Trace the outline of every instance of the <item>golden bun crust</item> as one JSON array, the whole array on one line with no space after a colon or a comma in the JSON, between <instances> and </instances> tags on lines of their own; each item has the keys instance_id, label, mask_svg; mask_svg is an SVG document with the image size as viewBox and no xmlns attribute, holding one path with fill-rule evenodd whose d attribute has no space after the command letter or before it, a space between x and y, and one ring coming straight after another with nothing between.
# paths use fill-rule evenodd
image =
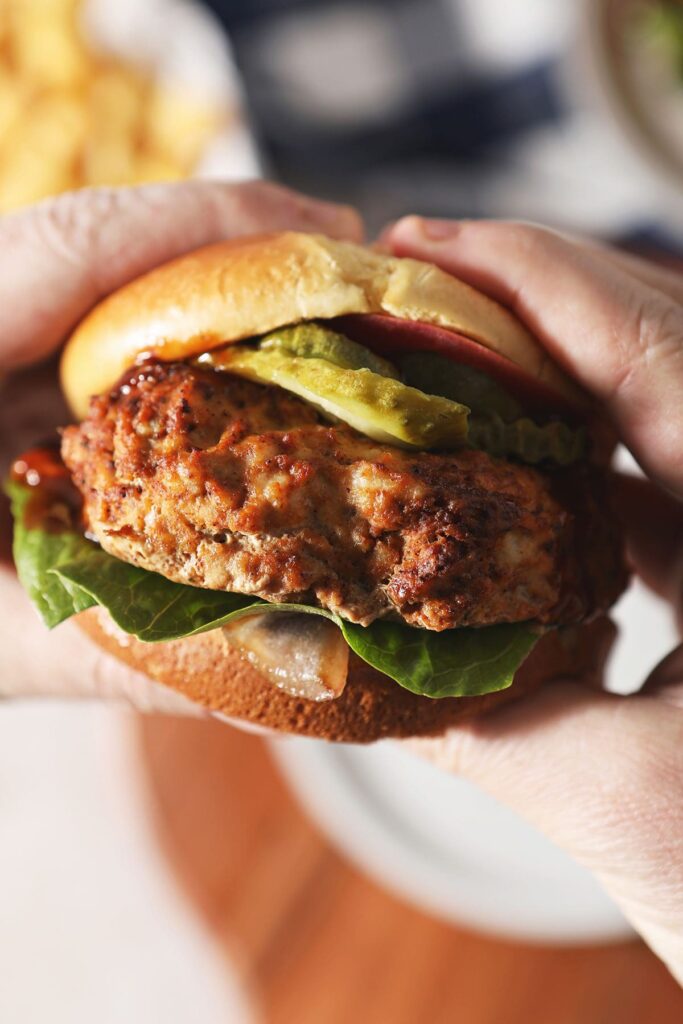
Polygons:
<instances>
[{"instance_id":1,"label":"golden bun crust","mask_svg":"<svg viewBox=\"0 0 683 1024\"><path fill-rule=\"evenodd\" d=\"M166 361L186 359L207 350L303 320L331 318L347 314L382 313L404 319L432 324L458 331L523 367L527 373L570 399L576 399L577 389L532 336L510 312L475 289L430 264L377 252L365 247L312 234L285 232L276 234L245 237L208 246L174 260L133 281L101 302L77 328L64 349L61 369L63 390L75 414L81 419L86 413L90 396L107 392L144 352Z\"/></svg>"},{"instance_id":2,"label":"golden bun crust","mask_svg":"<svg viewBox=\"0 0 683 1024\"><path fill-rule=\"evenodd\" d=\"M592 673L598 681L615 631L609 621L601 618L589 625L550 632L543 636L517 673L510 689L479 697L434 699L413 695L351 654L348 682L342 695L335 700L319 703L293 698L277 688L229 646L220 628L191 638L148 645L120 631L102 608L93 608L78 616L79 625L92 639L111 654L155 680L171 687L207 708L273 730L336 741L364 743L390 737L401 738L442 734L450 727L527 694L549 680Z\"/></svg>"}]
</instances>

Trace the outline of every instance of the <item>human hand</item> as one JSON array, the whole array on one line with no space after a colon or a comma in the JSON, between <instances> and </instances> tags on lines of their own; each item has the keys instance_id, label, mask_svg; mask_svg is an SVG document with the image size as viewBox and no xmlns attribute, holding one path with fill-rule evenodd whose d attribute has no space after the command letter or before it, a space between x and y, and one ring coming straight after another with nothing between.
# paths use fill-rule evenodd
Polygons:
<instances>
[{"instance_id":1,"label":"human hand","mask_svg":"<svg viewBox=\"0 0 683 1024\"><path fill-rule=\"evenodd\" d=\"M513 310L531 329L559 363L597 398L650 479L618 477L615 482L631 563L647 584L671 602L683 624L683 379L683 279L673 272L532 226L490 222L443 222L406 218L385 232L382 244L397 254L431 261L475 285ZM683 983L683 644L655 669L638 696L622 697L596 692L577 680L559 681L538 694L435 739L412 741L414 748L440 766L471 779L532 822L598 876L644 939Z\"/></svg>"},{"instance_id":2,"label":"human hand","mask_svg":"<svg viewBox=\"0 0 683 1024\"><path fill-rule=\"evenodd\" d=\"M4 479L13 458L70 420L58 389L55 360L46 363L81 317L103 296L156 265L199 246L235 235L282 229L317 230L336 237L357 239L361 233L359 219L349 209L311 200L265 182L228 185L209 182L72 192L0 220L0 474ZM0 648L3 652L0 697L50 694L124 697L140 708L202 712L185 698L124 667L92 644L71 621L49 634L17 581L9 559L8 542L11 530L8 509L0 503Z\"/></svg>"}]
</instances>

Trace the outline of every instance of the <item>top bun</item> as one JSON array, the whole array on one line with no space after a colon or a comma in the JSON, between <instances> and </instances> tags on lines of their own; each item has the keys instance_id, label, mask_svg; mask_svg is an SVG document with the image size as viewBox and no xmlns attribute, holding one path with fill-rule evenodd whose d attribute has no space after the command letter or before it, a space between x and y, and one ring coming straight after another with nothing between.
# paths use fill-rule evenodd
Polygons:
<instances>
[{"instance_id":1,"label":"top bun","mask_svg":"<svg viewBox=\"0 0 683 1024\"><path fill-rule=\"evenodd\" d=\"M395 257L347 242L295 231L245 237L208 246L169 262L125 286L100 303L77 328L64 349L61 368L63 390L76 416L86 416L90 397L108 391L143 354L167 361L187 359L214 348L304 320L326 319L349 314L383 313L397 318L436 325L457 331L516 363L531 376L575 401L578 389L552 361L545 350L509 311L468 285L432 265L412 259Z\"/></svg>"}]
</instances>

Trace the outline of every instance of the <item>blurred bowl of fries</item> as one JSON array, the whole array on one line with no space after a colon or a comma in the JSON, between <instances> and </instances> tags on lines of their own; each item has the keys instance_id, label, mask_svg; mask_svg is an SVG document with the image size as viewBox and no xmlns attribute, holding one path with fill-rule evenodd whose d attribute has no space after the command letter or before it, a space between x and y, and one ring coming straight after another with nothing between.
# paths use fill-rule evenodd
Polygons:
<instances>
[{"instance_id":1,"label":"blurred bowl of fries","mask_svg":"<svg viewBox=\"0 0 683 1024\"><path fill-rule=\"evenodd\" d=\"M81 187L131 185L207 174L235 178L257 174L259 165L243 118L240 92L227 43L220 27L202 6L183 0L0 0L0 214L67 190Z\"/></svg>"}]
</instances>

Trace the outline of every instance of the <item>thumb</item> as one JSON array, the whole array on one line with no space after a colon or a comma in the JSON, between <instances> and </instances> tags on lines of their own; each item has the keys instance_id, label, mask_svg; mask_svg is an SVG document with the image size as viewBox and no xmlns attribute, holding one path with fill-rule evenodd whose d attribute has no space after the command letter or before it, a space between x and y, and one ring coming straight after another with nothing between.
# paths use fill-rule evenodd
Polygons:
<instances>
[{"instance_id":1,"label":"thumb","mask_svg":"<svg viewBox=\"0 0 683 1024\"><path fill-rule=\"evenodd\" d=\"M135 672L107 654L90 641L73 621L64 623L52 633L44 626L10 568L0 565L0 605L2 609L1 640L3 652L3 665L0 677L0 699L40 697L72 698L95 698L123 702L139 710L199 716L206 713L203 709L178 693L151 680L141 673Z\"/></svg>"},{"instance_id":2,"label":"thumb","mask_svg":"<svg viewBox=\"0 0 683 1024\"><path fill-rule=\"evenodd\" d=\"M442 768L466 776L526 818L598 876L630 920L677 977L683 980L683 806L678 798L683 780L683 715L669 703L645 696L625 698L591 691L576 683L554 684L534 695L436 739L411 741L411 746Z\"/></svg>"},{"instance_id":3,"label":"thumb","mask_svg":"<svg viewBox=\"0 0 683 1024\"><path fill-rule=\"evenodd\" d=\"M381 242L397 254L430 261L455 274L512 309L561 365L604 404L627 444L650 475L679 496L683 496L683 404L680 399L683 374L683 307L666 293L635 277L595 248L576 243L548 229L531 225L489 221L431 221L409 216L384 233Z\"/></svg>"}]
</instances>

